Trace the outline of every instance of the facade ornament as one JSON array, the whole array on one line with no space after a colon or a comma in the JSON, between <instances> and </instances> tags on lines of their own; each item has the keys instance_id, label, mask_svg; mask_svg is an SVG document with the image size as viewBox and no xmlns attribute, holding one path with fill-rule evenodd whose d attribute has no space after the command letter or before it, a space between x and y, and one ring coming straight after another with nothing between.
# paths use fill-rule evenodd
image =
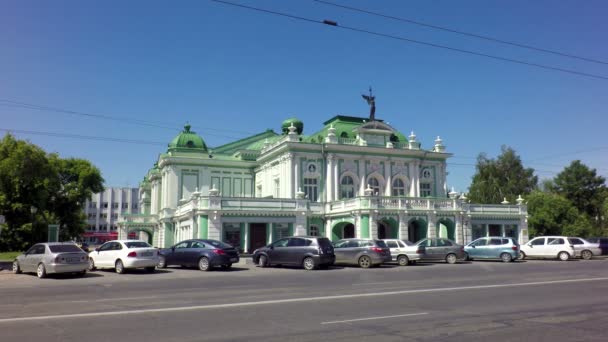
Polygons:
<instances>
[{"instance_id":1,"label":"facade ornament","mask_svg":"<svg viewBox=\"0 0 608 342\"><path fill-rule=\"evenodd\" d=\"M305 194L299 186L297 193L296 191L296 198L299 199L303 199L305 198Z\"/></svg>"},{"instance_id":2,"label":"facade ornament","mask_svg":"<svg viewBox=\"0 0 608 342\"><path fill-rule=\"evenodd\" d=\"M373 188L372 190L369 183L367 184L367 188L364 190L365 196L372 196L373 192Z\"/></svg>"},{"instance_id":3,"label":"facade ornament","mask_svg":"<svg viewBox=\"0 0 608 342\"><path fill-rule=\"evenodd\" d=\"M449 198L452 199L456 199L458 196L458 192L455 191L453 187L452 187L450 192L448 194Z\"/></svg>"},{"instance_id":4,"label":"facade ornament","mask_svg":"<svg viewBox=\"0 0 608 342\"><path fill-rule=\"evenodd\" d=\"M519 206L523 205L524 199L521 197L521 193L516 200L516 201Z\"/></svg>"},{"instance_id":5,"label":"facade ornament","mask_svg":"<svg viewBox=\"0 0 608 342\"><path fill-rule=\"evenodd\" d=\"M335 131L336 133L336 130L333 125L334 124L331 124L329 129L328 130L328 134L326 138L325 137L325 142L334 144L338 143L337 137Z\"/></svg>"},{"instance_id":6,"label":"facade ornament","mask_svg":"<svg viewBox=\"0 0 608 342\"><path fill-rule=\"evenodd\" d=\"M394 146L393 142L389 141L386 143L386 148L392 148L390 149L394 148Z\"/></svg>"},{"instance_id":7,"label":"facade ornament","mask_svg":"<svg viewBox=\"0 0 608 342\"><path fill-rule=\"evenodd\" d=\"M209 191L209 196L211 196L215 197L219 196L219 190L217 189L215 184L213 184L211 189Z\"/></svg>"},{"instance_id":8,"label":"facade ornament","mask_svg":"<svg viewBox=\"0 0 608 342\"><path fill-rule=\"evenodd\" d=\"M511 203L507 201L506 197L504 197L504 199L501 203L501 204L506 205L510 204Z\"/></svg>"},{"instance_id":9,"label":"facade ornament","mask_svg":"<svg viewBox=\"0 0 608 342\"><path fill-rule=\"evenodd\" d=\"M288 128L289 131L288 136L288 141L293 142L297 142L299 141L298 134L296 131L297 129L294 125L292 121L291 124Z\"/></svg>"},{"instance_id":10,"label":"facade ornament","mask_svg":"<svg viewBox=\"0 0 608 342\"><path fill-rule=\"evenodd\" d=\"M465 193L462 193L460 196L460 198L461 200L466 202L468 199L469 198L467 198Z\"/></svg>"},{"instance_id":11,"label":"facade ornament","mask_svg":"<svg viewBox=\"0 0 608 342\"><path fill-rule=\"evenodd\" d=\"M411 133L408 140L408 148L411 149L419 149L420 147L420 143L416 141L416 136L413 130Z\"/></svg>"},{"instance_id":12,"label":"facade ornament","mask_svg":"<svg viewBox=\"0 0 608 342\"><path fill-rule=\"evenodd\" d=\"M437 136L434 147L434 152L439 152L441 153L445 151L445 147L441 138L439 137L441 136Z\"/></svg>"}]
</instances>

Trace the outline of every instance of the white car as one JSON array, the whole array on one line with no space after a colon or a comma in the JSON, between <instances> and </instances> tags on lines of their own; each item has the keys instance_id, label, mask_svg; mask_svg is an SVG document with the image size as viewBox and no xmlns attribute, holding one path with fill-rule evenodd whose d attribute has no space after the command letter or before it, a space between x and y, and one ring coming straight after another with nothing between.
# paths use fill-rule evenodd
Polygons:
<instances>
[{"instance_id":1,"label":"white car","mask_svg":"<svg viewBox=\"0 0 608 342\"><path fill-rule=\"evenodd\" d=\"M574 246L575 252L575 257L580 257L586 260L590 259L594 256L601 255L603 250L599 247L599 243L592 243L582 238L576 237L569 237L568 239L570 243Z\"/></svg>"},{"instance_id":2,"label":"white car","mask_svg":"<svg viewBox=\"0 0 608 342\"><path fill-rule=\"evenodd\" d=\"M92 271L97 268L101 269L106 268L114 268L116 272L120 274L124 273L126 269L144 268L149 272L154 272L159 261L158 250L144 241L138 240L113 240L105 243L93 251L89 253L89 270Z\"/></svg>"},{"instance_id":3,"label":"white car","mask_svg":"<svg viewBox=\"0 0 608 342\"><path fill-rule=\"evenodd\" d=\"M520 259L522 260L526 258L558 258L559 260L566 261L576 256L575 249L568 239L568 237L560 236L544 236L542 237L536 237L525 244L520 246Z\"/></svg>"},{"instance_id":4,"label":"white car","mask_svg":"<svg viewBox=\"0 0 608 342\"><path fill-rule=\"evenodd\" d=\"M396 261L400 266L406 266L411 263L421 259L421 253L423 253L422 249L418 246L408 241L404 241L397 239L384 239L385 244L389 247L392 261Z\"/></svg>"}]
</instances>

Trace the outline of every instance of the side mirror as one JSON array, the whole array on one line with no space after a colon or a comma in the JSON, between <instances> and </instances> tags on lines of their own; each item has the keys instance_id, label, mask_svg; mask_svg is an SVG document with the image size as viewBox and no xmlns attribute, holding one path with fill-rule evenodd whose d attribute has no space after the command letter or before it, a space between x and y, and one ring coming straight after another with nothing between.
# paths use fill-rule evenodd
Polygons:
<instances>
[{"instance_id":1,"label":"side mirror","mask_svg":"<svg viewBox=\"0 0 608 342\"><path fill-rule=\"evenodd\" d=\"M94 251L99 252L100 250L100 248L98 247L94 249L96 250Z\"/></svg>"},{"instance_id":2,"label":"side mirror","mask_svg":"<svg viewBox=\"0 0 608 342\"><path fill-rule=\"evenodd\" d=\"M475 248L477 247L475 245L471 245L468 247Z\"/></svg>"},{"instance_id":3,"label":"side mirror","mask_svg":"<svg viewBox=\"0 0 608 342\"><path fill-rule=\"evenodd\" d=\"M273 245L269 245L268 248L272 250L274 249L274 246Z\"/></svg>"}]
</instances>

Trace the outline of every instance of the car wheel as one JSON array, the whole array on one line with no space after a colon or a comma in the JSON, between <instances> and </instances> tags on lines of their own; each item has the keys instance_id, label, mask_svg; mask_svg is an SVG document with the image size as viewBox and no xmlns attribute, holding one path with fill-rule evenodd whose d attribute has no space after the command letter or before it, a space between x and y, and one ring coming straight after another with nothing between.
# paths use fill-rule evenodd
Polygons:
<instances>
[{"instance_id":1,"label":"car wheel","mask_svg":"<svg viewBox=\"0 0 608 342\"><path fill-rule=\"evenodd\" d=\"M145 270L149 273L154 273L156 269L156 267L154 266L150 267L146 267Z\"/></svg>"},{"instance_id":2,"label":"car wheel","mask_svg":"<svg viewBox=\"0 0 608 342\"><path fill-rule=\"evenodd\" d=\"M565 261L569 260L570 256L567 252L560 252L558 255L559 260L564 261Z\"/></svg>"},{"instance_id":3,"label":"car wheel","mask_svg":"<svg viewBox=\"0 0 608 342\"><path fill-rule=\"evenodd\" d=\"M225 270L228 269L230 269L232 266L232 264L224 264L226 265L221 265L221 268Z\"/></svg>"},{"instance_id":4,"label":"car wheel","mask_svg":"<svg viewBox=\"0 0 608 342\"><path fill-rule=\"evenodd\" d=\"M526 254L525 253L520 251L520 255L519 258L520 260L524 260L526 258Z\"/></svg>"},{"instance_id":5,"label":"car wheel","mask_svg":"<svg viewBox=\"0 0 608 342\"><path fill-rule=\"evenodd\" d=\"M204 271L209 271L211 268L209 263L209 259L205 257L201 257L198 262L198 266L199 270Z\"/></svg>"},{"instance_id":6,"label":"car wheel","mask_svg":"<svg viewBox=\"0 0 608 342\"><path fill-rule=\"evenodd\" d=\"M12 268L14 274L18 274L22 273L19 263L16 259L13 263Z\"/></svg>"},{"instance_id":7,"label":"car wheel","mask_svg":"<svg viewBox=\"0 0 608 342\"><path fill-rule=\"evenodd\" d=\"M120 259L115 262L115 269L116 273L120 274L124 274L125 272L124 265L123 263Z\"/></svg>"},{"instance_id":8,"label":"car wheel","mask_svg":"<svg viewBox=\"0 0 608 342\"><path fill-rule=\"evenodd\" d=\"M503 253L500 255L500 259L504 262L511 262L512 260L512 256L508 253Z\"/></svg>"},{"instance_id":9,"label":"car wheel","mask_svg":"<svg viewBox=\"0 0 608 342\"><path fill-rule=\"evenodd\" d=\"M261 255L258 259L258 266L262 268L266 267L268 265L267 261L268 261L267 257L265 255Z\"/></svg>"},{"instance_id":10,"label":"car wheel","mask_svg":"<svg viewBox=\"0 0 608 342\"><path fill-rule=\"evenodd\" d=\"M313 270L316 268L315 265L314 261L312 257L305 257L302 264L305 270Z\"/></svg>"},{"instance_id":11,"label":"car wheel","mask_svg":"<svg viewBox=\"0 0 608 342\"><path fill-rule=\"evenodd\" d=\"M592 252L588 250L584 250L583 252L582 250L581 256L583 259L588 260L592 259L593 255L593 253Z\"/></svg>"},{"instance_id":12,"label":"car wheel","mask_svg":"<svg viewBox=\"0 0 608 342\"><path fill-rule=\"evenodd\" d=\"M405 255L400 255L399 257L398 255L397 261L400 266L407 266L409 263L409 258Z\"/></svg>"},{"instance_id":13,"label":"car wheel","mask_svg":"<svg viewBox=\"0 0 608 342\"><path fill-rule=\"evenodd\" d=\"M96 269L94 261L92 258L89 258L89 263L88 270L90 271L94 271Z\"/></svg>"},{"instance_id":14,"label":"car wheel","mask_svg":"<svg viewBox=\"0 0 608 342\"><path fill-rule=\"evenodd\" d=\"M45 278L47 274L46 271L45 267L43 263L40 263L37 268L37 274L38 278Z\"/></svg>"},{"instance_id":15,"label":"car wheel","mask_svg":"<svg viewBox=\"0 0 608 342\"><path fill-rule=\"evenodd\" d=\"M159 261L157 265L158 268L166 268L167 266L166 262L166 258L164 256L160 256L159 259Z\"/></svg>"},{"instance_id":16,"label":"car wheel","mask_svg":"<svg viewBox=\"0 0 608 342\"><path fill-rule=\"evenodd\" d=\"M471 260L468 253L465 252L464 254L463 261L467 261Z\"/></svg>"},{"instance_id":17,"label":"car wheel","mask_svg":"<svg viewBox=\"0 0 608 342\"><path fill-rule=\"evenodd\" d=\"M372 262L370 257L364 255L359 258L358 263L361 268L368 268L372 266Z\"/></svg>"},{"instance_id":18,"label":"car wheel","mask_svg":"<svg viewBox=\"0 0 608 342\"><path fill-rule=\"evenodd\" d=\"M457 258L455 254L450 253L450 254L447 255L445 259L448 264L455 264L457 260Z\"/></svg>"}]
</instances>

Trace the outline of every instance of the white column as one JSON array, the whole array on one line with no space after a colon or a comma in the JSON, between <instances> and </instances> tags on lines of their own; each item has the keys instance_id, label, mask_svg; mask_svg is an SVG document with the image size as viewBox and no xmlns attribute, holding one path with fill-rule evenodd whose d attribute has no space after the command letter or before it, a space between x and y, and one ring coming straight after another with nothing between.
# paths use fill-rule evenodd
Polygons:
<instances>
[{"instance_id":1,"label":"white column","mask_svg":"<svg viewBox=\"0 0 608 342\"><path fill-rule=\"evenodd\" d=\"M427 237L432 238L437 237L436 230L436 216L433 214L429 214L428 216L428 220Z\"/></svg>"},{"instance_id":2,"label":"white column","mask_svg":"<svg viewBox=\"0 0 608 342\"><path fill-rule=\"evenodd\" d=\"M414 162L411 162L407 164L408 166L408 170L410 181L409 196L412 197L417 197L416 194L416 175Z\"/></svg>"},{"instance_id":3,"label":"white column","mask_svg":"<svg viewBox=\"0 0 608 342\"><path fill-rule=\"evenodd\" d=\"M294 182L295 191L296 193L299 191L300 185L300 171L298 158L294 158L295 165L294 168L294 177L295 175Z\"/></svg>"},{"instance_id":4,"label":"white column","mask_svg":"<svg viewBox=\"0 0 608 342\"><path fill-rule=\"evenodd\" d=\"M247 222L245 223L244 236L245 234L244 239L245 246L243 246L244 253L249 253L249 230L250 226L249 222Z\"/></svg>"},{"instance_id":5,"label":"white column","mask_svg":"<svg viewBox=\"0 0 608 342\"><path fill-rule=\"evenodd\" d=\"M298 191L295 189L295 185L293 181L293 171L294 165L293 158L294 160L293 154L288 154L286 162L287 169L286 172L286 180L285 178L286 186L287 190L288 188L287 198L295 198L295 193Z\"/></svg>"},{"instance_id":6,"label":"white column","mask_svg":"<svg viewBox=\"0 0 608 342\"><path fill-rule=\"evenodd\" d=\"M409 216L408 216L404 214L400 214L399 217L399 239L404 240L409 240L409 235L408 226Z\"/></svg>"},{"instance_id":7,"label":"white column","mask_svg":"<svg viewBox=\"0 0 608 342\"><path fill-rule=\"evenodd\" d=\"M273 233L274 223L269 223L268 226L268 244L272 243L274 240Z\"/></svg>"},{"instance_id":8,"label":"white column","mask_svg":"<svg viewBox=\"0 0 608 342\"><path fill-rule=\"evenodd\" d=\"M326 170L325 189L326 197L326 202L333 201L334 199L334 191L333 193L334 182L338 181L336 176L333 175L333 166L334 160L333 155L329 154L326 166Z\"/></svg>"},{"instance_id":9,"label":"white column","mask_svg":"<svg viewBox=\"0 0 608 342\"><path fill-rule=\"evenodd\" d=\"M464 238L464 231L462 222L463 224L463 219L461 215L457 215L456 217L455 226L455 235L456 241L454 242L461 244L465 244L466 242Z\"/></svg>"},{"instance_id":10,"label":"white column","mask_svg":"<svg viewBox=\"0 0 608 342\"><path fill-rule=\"evenodd\" d=\"M337 200L340 198L339 187L339 181L340 177L339 168L339 164L338 160L336 156L334 156L333 169L334 167L332 183L333 185L333 200Z\"/></svg>"},{"instance_id":11,"label":"white column","mask_svg":"<svg viewBox=\"0 0 608 342\"><path fill-rule=\"evenodd\" d=\"M364 196L364 190L365 190L367 186L366 181L366 167L365 160L360 158L359 163L359 175L358 175L360 180L359 189L357 196Z\"/></svg>"}]
</instances>

